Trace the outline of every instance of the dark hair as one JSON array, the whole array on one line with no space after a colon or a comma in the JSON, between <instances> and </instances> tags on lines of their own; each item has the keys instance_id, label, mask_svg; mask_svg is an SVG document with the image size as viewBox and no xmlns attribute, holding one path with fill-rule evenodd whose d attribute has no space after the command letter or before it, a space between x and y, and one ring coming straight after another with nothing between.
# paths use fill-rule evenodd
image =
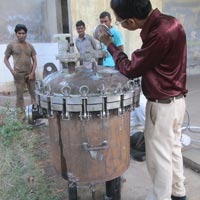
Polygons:
<instances>
[{"instance_id":1,"label":"dark hair","mask_svg":"<svg viewBox=\"0 0 200 200\"><path fill-rule=\"evenodd\" d=\"M14 29L15 33L16 33L21 30L24 30L26 34L27 32L28 31L26 26L23 24L17 24L15 27L15 31Z\"/></svg>"},{"instance_id":2,"label":"dark hair","mask_svg":"<svg viewBox=\"0 0 200 200\"><path fill-rule=\"evenodd\" d=\"M152 10L152 6L150 0L111 0L110 5L113 10L117 16L118 16L122 19L126 19L136 17L134 18L141 19L145 19L148 15L151 10Z\"/></svg>"},{"instance_id":3,"label":"dark hair","mask_svg":"<svg viewBox=\"0 0 200 200\"><path fill-rule=\"evenodd\" d=\"M111 20L111 16L109 12L105 11L103 12L99 15L100 20L101 18L105 18L106 16L110 19L108 20Z\"/></svg>"},{"instance_id":4,"label":"dark hair","mask_svg":"<svg viewBox=\"0 0 200 200\"><path fill-rule=\"evenodd\" d=\"M85 27L85 23L81 20L80 20L76 22L76 27L82 26Z\"/></svg>"}]
</instances>

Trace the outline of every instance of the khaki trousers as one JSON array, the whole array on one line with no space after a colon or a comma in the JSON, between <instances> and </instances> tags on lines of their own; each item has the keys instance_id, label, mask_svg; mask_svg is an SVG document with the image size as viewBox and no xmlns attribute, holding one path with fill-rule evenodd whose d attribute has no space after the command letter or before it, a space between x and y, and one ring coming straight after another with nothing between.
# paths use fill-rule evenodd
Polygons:
<instances>
[{"instance_id":1,"label":"khaki trousers","mask_svg":"<svg viewBox=\"0 0 200 200\"><path fill-rule=\"evenodd\" d=\"M146 159L147 167L153 183L153 187L152 190L147 197L146 200L171 200L171 195L176 196L185 196L185 191L184 182L185 178L183 174L183 162L181 148L181 128L184 117L185 111L185 97L177 99L168 104L159 103L148 101L146 108L146 116L145 137Z\"/></svg>"},{"instance_id":2,"label":"khaki trousers","mask_svg":"<svg viewBox=\"0 0 200 200\"><path fill-rule=\"evenodd\" d=\"M35 104L36 100L35 99L35 80L29 80L28 75L30 74L26 73L17 73L14 78L15 85L16 87L16 107L22 109L20 110L24 110L25 109L24 96L23 96L25 89L25 87L26 85L29 92L31 99L31 103L34 104Z\"/></svg>"}]
</instances>

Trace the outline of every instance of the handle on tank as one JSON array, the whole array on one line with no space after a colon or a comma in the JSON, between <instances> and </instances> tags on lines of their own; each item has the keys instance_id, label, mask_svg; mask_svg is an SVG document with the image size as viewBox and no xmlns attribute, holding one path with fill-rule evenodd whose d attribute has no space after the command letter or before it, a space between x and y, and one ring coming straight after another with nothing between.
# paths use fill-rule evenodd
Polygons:
<instances>
[{"instance_id":1,"label":"handle on tank","mask_svg":"<svg viewBox=\"0 0 200 200\"><path fill-rule=\"evenodd\" d=\"M39 90L40 91L42 87L42 81L40 80L36 80L35 84L36 88L36 90Z\"/></svg>"},{"instance_id":2,"label":"handle on tank","mask_svg":"<svg viewBox=\"0 0 200 200\"><path fill-rule=\"evenodd\" d=\"M63 86L61 89L61 93L66 96L69 96L71 92L71 87L69 86Z\"/></svg>"},{"instance_id":3,"label":"handle on tank","mask_svg":"<svg viewBox=\"0 0 200 200\"><path fill-rule=\"evenodd\" d=\"M83 97L87 96L87 95L89 91L89 87L87 85L83 85L79 88L79 92Z\"/></svg>"},{"instance_id":4,"label":"handle on tank","mask_svg":"<svg viewBox=\"0 0 200 200\"><path fill-rule=\"evenodd\" d=\"M127 82L127 86L129 90L133 90L135 85L135 84L134 80L130 80Z\"/></svg>"},{"instance_id":5,"label":"handle on tank","mask_svg":"<svg viewBox=\"0 0 200 200\"><path fill-rule=\"evenodd\" d=\"M87 151L95 151L108 149L109 145L108 147L108 143L105 139L102 143L96 146L90 145L86 142L83 142L82 145L84 150Z\"/></svg>"}]
</instances>

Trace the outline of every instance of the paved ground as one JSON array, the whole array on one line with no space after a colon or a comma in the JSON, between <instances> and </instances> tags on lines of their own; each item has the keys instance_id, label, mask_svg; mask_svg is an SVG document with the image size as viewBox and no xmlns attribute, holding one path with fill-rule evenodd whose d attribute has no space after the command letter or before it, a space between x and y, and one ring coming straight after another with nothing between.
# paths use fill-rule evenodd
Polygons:
<instances>
[{"instance_id":1,"label":"paved ground","mask_svg":"<svg viewBox=\"0 0 200 200\"><path fill-rule=\"evenodd\" d=\"M192 141L190 145L183 148L184 161L185 167L185 174L186 180L185 182L187 193L189 200L200 200L200 154L199 155L200 149L200 116L199 118L200 106L199 102L200 100L200 88L199 90L200 82L200 75L194 75L188 77L187 85L189 92L186 99L187 107L187 112L185 116L185 122L184 134L190 137ZM122 195L122 200L144 200L146 195L148 191L151 187L151 183L150 178L148 174L145 162L138 162L131 159L130 165L127 171L122 175L124 182L123 182L121 191ZM11 95L0 95L0 106L4 106L6 101L10 102L11 106L14 106L15 102L15 97ZM80 200L87 200L92 199L91 195L85 187L79 189ZM104 186L100 185L99 188L97 186L97 193L96 200L102 199L102 190ZM28 97L26 97L26 103L29 104L30 102Z\"/></svg>"},{"instance_id":2,"label":"paved ground","mask_svg":"<svg viewBox=\"0 0 200 200\"><path fill-rule=\"evenodd\" d=\"M200 84L200 75L194 75L188 77L187 85L189 91L186 99L187 107L187 112L185 116L185 127L187 127L183 133L184 134L186 134L191 137L192 142L189 146L184 148L183 150L184 160L185 165L188 166L194 170L200 172L200 153L199 155L200 149L200 116L199 118L200 112Z\"/></svg>"}]
</instances>

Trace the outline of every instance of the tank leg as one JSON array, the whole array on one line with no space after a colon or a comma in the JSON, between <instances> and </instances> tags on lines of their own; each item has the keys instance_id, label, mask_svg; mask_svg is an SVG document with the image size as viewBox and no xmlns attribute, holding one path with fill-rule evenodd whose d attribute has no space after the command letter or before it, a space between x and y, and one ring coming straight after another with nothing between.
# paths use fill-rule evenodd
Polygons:
<instances>
[{"instance_id":1,"label":"tank leg","mask_svg":"<svg viewBox=\"0 0 200 200\"><path fill-rule=\"evenodd\" d=\"M70 182L68 182L68 190L69 200L78 200L77 193L77 187L76 183Z\"/></svg>"},{"instance_id":2,"label":"tank leg","mask_svg":"<svg viewBox=\"0 0 200 200\"><path fill-rule=\"evenodd\" d=\"M114 200L121 200L121 177L118 177L114 179L106 182L106 193L107 199Z\"/></svg>"}]
</instances>

